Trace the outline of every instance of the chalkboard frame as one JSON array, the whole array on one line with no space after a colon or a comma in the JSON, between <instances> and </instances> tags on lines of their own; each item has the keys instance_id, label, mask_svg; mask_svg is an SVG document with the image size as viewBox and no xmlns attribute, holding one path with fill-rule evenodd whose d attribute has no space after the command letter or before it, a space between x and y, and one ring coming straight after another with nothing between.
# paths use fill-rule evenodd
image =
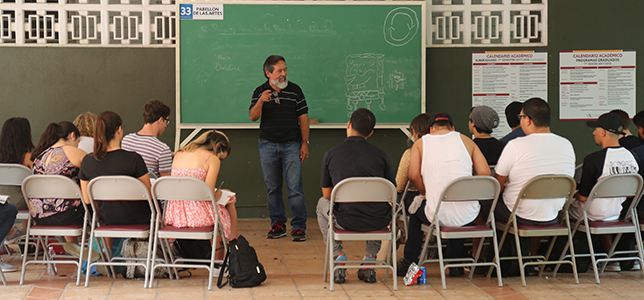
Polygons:
<instances>
[{"instance_id":1,"label":"chalkboard frame","mask_svg":"<svg viewBox=\"0 0 644 300\"><path fill-rule=\"evenodd\" d=\"M420 25L418 34L421 39L420 48L421 62L420 67L421 79L420 104L419 113L426 113L426 49L427 45L426 22L426 1L379 1L375 2L365 1L242 1L238 1L178 0L176 3L176 39L177 43L176 50L176 95L175 99L176 103L176 119L175 150L185 145L189 142L200 132L205 129L259 129L260 122L246 123L183 123L181 116L181 32L180 28L181 24L180 15L180 4L212 4L257 5L294 5L311 6L320 5L333 6L350 5L354 6L365 5L371 6L375 5L382 6L420 7L421 16L419 18ZM377 123L376 129L399 129L409 136L408 126L408 122L403 123ZM346 128L346 123L324 123L320 124L310 124L310 129L342 129ZM191 133L181 142L181 130L191 130Z\"/></svg>"}]
</instances>

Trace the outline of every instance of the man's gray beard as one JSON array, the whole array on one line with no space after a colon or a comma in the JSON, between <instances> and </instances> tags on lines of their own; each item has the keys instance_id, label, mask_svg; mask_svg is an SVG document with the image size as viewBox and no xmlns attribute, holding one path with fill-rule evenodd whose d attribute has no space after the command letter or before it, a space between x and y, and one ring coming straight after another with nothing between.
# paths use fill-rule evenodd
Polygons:
<instances>
[{"instance_id":1,"label":"man's gray beard","mask_svg":"<svg viewBox=\"0 0 644 300\"><path fill-rule=\"evenodd\" d=\"M282 82L279 81L279 77L277 80L271 80L271 83L277 87L277 88L282 89L286 88L288 85L288 79L286 79Z\"/></svg>"}]
</instances>

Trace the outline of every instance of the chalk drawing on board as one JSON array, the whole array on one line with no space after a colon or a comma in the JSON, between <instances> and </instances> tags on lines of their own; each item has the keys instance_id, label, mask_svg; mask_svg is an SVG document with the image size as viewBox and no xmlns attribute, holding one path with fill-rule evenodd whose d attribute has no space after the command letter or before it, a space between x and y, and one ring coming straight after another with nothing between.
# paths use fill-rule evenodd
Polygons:
<instances>
[{"instance_id":1,"label":"chalk drawing on board","mask_svg":"<svg viewBox=\"0 0 644 300\"><path fill-rule=\"evenodd\" d=\"M365 54L353 54L349 55L345 58L346 70L345 81L347 88L345 95L347 99L348 116L357 109L360 102L364 102L367 109L370 109L371 104L374 100L380 102L379 106L382 111L386 110L384 99L385 94L383 84L384 62L384 54L363 53Z\"/></svg>"},{"instance_id":2,"label":"chalk drawing on board","mask_svg":"<svg viewBox=\"0 0 644 300\"><path fill-rule=\"evenodd\" d=\"M385 41L391 45L396 46L402 46L413 40L418 31L419 23L417 15L415 11L406 7L399 7L390 11L384 21L383 30Z\"/></svg>"},{"instance_id":3,"label":"chalk drawing on board","mask_svg":"<svg viewBox=\"0 0 644 300\"><path fill-rule=\"evenodd\" d=\"M404 73L401 72L396 69L394 69L390 75L389 73L389 78L388 82L389 88L394 90L397 91L403 89L404 89L405 84L406 80Z\"/></svg>"}]
</instances>

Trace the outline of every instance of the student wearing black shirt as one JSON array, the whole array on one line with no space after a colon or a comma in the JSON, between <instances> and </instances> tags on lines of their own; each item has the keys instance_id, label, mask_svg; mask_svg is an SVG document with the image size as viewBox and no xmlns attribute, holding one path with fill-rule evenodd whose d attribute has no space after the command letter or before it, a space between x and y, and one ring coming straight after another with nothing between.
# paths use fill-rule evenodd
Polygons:
<instances>
[{"instance_id":1,"label":"student wearing black shirt","mask_svg":"<svg viewBox=\"0 0 644 300\"><path fill-rule=\"evenodd\" d=\"M81 183L81 188L85 201L89 204L87 188L90 180L100 176L124 175L136 178L142 182L149 190L151 186L147 168L143 159L139 154L120 149L120 142L123 136L122 123L120 116L113 112L107 111L100 114L96 122L96 133L93 153L85 156L82 161L79 176ZM103 221L109 225L121 225L150 224L151 211L148 203L143 201L99 201L98 205Z\"/></svg>"},{"instance_id":2,"label":"student wearing black shirt","mask_svg":"<svg viewBox=\"0 0 644 300\"><path fill-rule=\"evenodd\" d=\"M388 157L384 151L368 143L367 139L373 132L375 125L375 117L372 112L365 108L361 108L354 111L347 126L347 137L345 142L326 152L322 160L321 183L323 197L319 199L316 211L319 225L325 242L327 241L330 201L332 190L335 185L344 179L352 177L380 177L388 179L395 185L394 170ZM383 229L387 227L391 220L391 206L386 203L343 203L334 205L334 215L337 226L346 230L363 232ZM366 260L375 260L376 256L380 249L381 241L366 241ZM360 269L357 276L365 282L372 283L376 281L375 270L371 269ZM343 252L341 241L334 241L333 249L336 260L347 260ZM337 269L334 281L339 284L345 281L346 269Z\"/></svg>"},{"instance_id":3,"label":"student wearing black shirt","mask_svg":"<svg viewBox=\"0 0 644 300\"><path fill-rule=\"evenodd\" d=\"M473 140L477 145L483 154L487 161L488 165L496 165L501 153L505 146L505 142L500 141L491 136L493 129L499 126L499 117L495 110L487 106L480 106L472 107L468 125L470 133L475 136Z\"/></svg>"}]
</instances>

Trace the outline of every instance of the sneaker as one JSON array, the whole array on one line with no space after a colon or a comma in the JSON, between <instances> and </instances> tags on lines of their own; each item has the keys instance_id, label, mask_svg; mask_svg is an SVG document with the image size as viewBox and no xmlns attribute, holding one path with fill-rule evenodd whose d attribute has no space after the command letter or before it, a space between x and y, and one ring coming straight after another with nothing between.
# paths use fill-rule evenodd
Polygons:
<instances>
[{"instance_id":1,"label":"sneaker","mask_svg":"<svg viewBox=\"0 0 644 300\"><path fill-rule=\"evenodd\" d=\"M18 266L16 266L6 263L1 260L0 261L0 267L3 273L14 272L18 271Z\"/></svg>"},{"instance_id":2,"label":"sneaker","mask_svg":"<svg viewBox=\"0 0 644 300\"><path fill-rule=\"evenodd\" d=\"M615 272L621 272L620 263L618 262L609 262L604 271Z\"/></svg>"},{"instance_id":3,"label":"sneaker","mask_svg":"<svg viewBox=\"0 0 644 300\"><path fill-rule=\"evenodd\" d=\"M449 268L449 277L460 277L464 275L464 268L462 267L455 267L453 268Z\"/></svg>"},{"instance_id":4,"label":"sneaker","mask_svg":"<svg viewBox=\"0 0 644 300\"><path fill-rule=\"evenodd\" d=\"M410 266L413 262L406 261L404 258L401 258L398 263L397 268L397 276L404 277L405 277L408 271Z\"/></svg>"},{"instance_id":5,"label":"sneaker","mask_svg":"<svg viewBox=\"0 0 644 300\"><path fill-rule=\"evenodd\" d=\"M345 281L346 273L346 269L336 269L334 273L334 282L337 283L344 283ZM335 259L337 261L346 261L347 259L346 255L344 253L340 253ZM345 264L343 263L338 263L337 265L341 266Z\"/></svg>"},{"instance_id":6,"label":"sneaker","mask_svg":"<svg viewBox=\"0 0 644 300\"><path fill-rule=\"evenodd\" d=\"M306 234L304 230L300 229L296 229L291 232L292 238L292 240L298 242L302 241L306 241Z\"/></svg>"},{"instance_id":7,"label":"sneaker","mask_svg":"<svg viewBox=\"0 0 644 300\"><path fill-rule=\"evenodd\" d=\"M632 268L631 267L631 271L641 270L641 267L639 261L635 261Z\"/></svg>"},{"instance_id":8,"label":"sneaker","mask_svg":"<svg viewBox=\"0 0 644 300\"><path fill-rule=\"evenodd\" d=\"M8 234L5 238L5 244L12 244L18 239L25 236L26 234L26 229L24 228L15 227L12 233Z\"/></svg>"},{"instance_id":9,"label":"sneaker","mask_svg":"<svg viewBox=\"0 0 644 300\"><path fill-rule=\"evenodd\" d=\"M373 268L371 269L359 269L357 273L359 279L367 283L375 283L376 281L376 273L374 269ZM375 261L375 256L371 256L367 255L365 258L365 261ZM363 263L363 265L373 265L373 263Z\"/></svg>"},{"instance_id":10,"label":"sneaker","mask_svg":"<svg viewBox=\"0 0 644 300\"><path fill-rule=\"evenodd\" d=\"M286 227L284 223L282 222L276 222L276 223L272 225L272 229L268 232L267 237L269 239L277 239L286 236Z\"/></svg>"},{"instance_id":11,"label":"sneaker","mask_svg":"<svg viewBox=\"0 0 644 300\"><path fill-rule=\"evenodd\" d=\"M77 244L72 242L68 242L63 245L63 247L66 253L72 255L76 257L80 257L80 245ZM91 262L93 262L99 260L100 256L100 255L96 250L92 250L91 258ZM83 260L87 261L88 252L89 252L87 248L85 248L84 251Z\"/></svg>"}]
</instances>

